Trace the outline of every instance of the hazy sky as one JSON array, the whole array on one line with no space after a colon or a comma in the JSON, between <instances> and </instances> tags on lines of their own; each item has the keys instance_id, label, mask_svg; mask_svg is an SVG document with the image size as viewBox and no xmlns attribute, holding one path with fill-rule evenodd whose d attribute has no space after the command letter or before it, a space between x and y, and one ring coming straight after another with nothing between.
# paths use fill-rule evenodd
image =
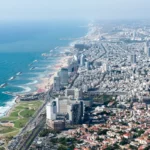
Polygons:
<instances>
[{"instance_id":1,"label":"hazy sky","mask_svg":"<svg viewBox=\"0 0 150 150\"><path fill-rule=\"evenodd\" d=\"M91 19L150 19L150 0L0 0L0 20L47 20L56 18L59 19Z\"/></svg>"}]
</instances>

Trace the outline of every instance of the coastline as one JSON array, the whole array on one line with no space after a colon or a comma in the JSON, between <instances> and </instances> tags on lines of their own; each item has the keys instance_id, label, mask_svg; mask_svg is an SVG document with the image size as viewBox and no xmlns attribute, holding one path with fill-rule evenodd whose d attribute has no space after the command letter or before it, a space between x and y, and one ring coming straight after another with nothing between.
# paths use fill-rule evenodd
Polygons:
<instances>
[{"instance_id":1,"label":"coastline","mask_svg":"<svg viewBox=\"0 0 150 150\"><path fill-rule=\"evenodd\" d=\"M40 78L40 82L34 85L34 86L37 90L30 92L29 93L30 94L45 93L48 91L53 84L53 80L55 76L57 76L58 71L63 67L67 67L68 65L68 60L73 56L61 56L61 57L55 65L51 66L51 69L53 69L53 72L49 71L48 70L48 74L50 74L50 77L46 76L48 77L44 77ZM5 117L9 117L9 116L15 108L16 107L19 102L20 104L20 97L23 96L24 96L28 93L22 93L24 94L18 94L18 96L14 97L14 99L13 100L8 102L9 103L10 103L12 104L8 106L10 107L0 116L0 120L1 119ZM70 48L70 46L66 47L69 48ZM63 50L62 52L64 52Z\"/></svg>"},{"instance_id":2,"label":"coastline","mask_svg":"<svg viewBox=\"0 0 150 150\"><path fill-rule=\"evenodd\" d=\"M23 112L26 114L28 114L28 111L33 111L31 110L34 109L34 113L31 116L33 116L39 108L43 105L44 101L45 100L27 101L20 101L20 97L19 96L15 98L12 105L1 118L0 116L0 124L1 128L4 128L4 130L8 130L10 129L14 131L2 134L0 134L0 138L5 140L6 142L6 139L10 139L5 144L7 145L8 143L11 139L11 137L16 136L26 125L30 119L30 117L29 118L21 115L22 111ZM41 89L46 93L48 89L53 85L53 79L57 74L59 70L63 67L67 67L68 65L68 60L73 56L64 56L60 59L59 58L58 63L53 66L52 66L54 70L50 78L47 77L41 78L41 82L40 83L35 85L36 88L39 89L39 88ZM37 109L31 108L29 107L34 107L38 102L38 106ZM34 94L38 93L38 90L36 91L30 93L30 94ZM20 124L23 126L15 127L19 124ZM22 110L17 111L21 106ZM49 74L51 74L51 71L49 71ZM28 106L28 107L26 110L25 107ZM48 85L49 88L47 88ZM15 121L14 119L15 117Z\"/></svg>"},{"instance_id":3,"label":"coastline","mask_svg":"<svg viewBox=\"0 0 150 150\"><path fill-rule=\"evenodd\" d=\"M68 65L68 60L72 57L68 56L62 56L62 57L59 61L58 59L58 63L53 66L52 68L54 71L55 72L52 72L52 75L50 71L49 74L51 74L51 76L49 77L45 77L41 79L41 83L36 84L35 86L37 89L41 89L41 91L46 92L47 92L47 91L50 87L51 86L53 85L53 80L55 76L57 76L58 71L62 68L65 67L69 66Z\"/></svg>"}]
</instances>

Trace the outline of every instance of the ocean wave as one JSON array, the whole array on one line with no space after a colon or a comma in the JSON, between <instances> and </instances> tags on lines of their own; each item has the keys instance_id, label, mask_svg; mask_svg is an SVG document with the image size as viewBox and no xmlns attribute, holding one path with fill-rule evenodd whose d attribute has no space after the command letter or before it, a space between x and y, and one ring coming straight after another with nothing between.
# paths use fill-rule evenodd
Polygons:
<instances>
[{"instance_id":1,"label":"ocean wave","mask_svg":"<svg viewBox=\"0 0 150 150\"><path fill-rule=\"evenodd\" d=\"M38 83L38 80L35 80L31 82L24 85L32 85Z\"/></svg>"},{"instance_id":2,"label":"ocean wave","mask_svg":"<svg viewBox=\"0 0 150 150\"><path fill-rule=\"evenodd\" d=\"M23 91L19 92L15 92L19 94L23 93L27 93L31 91L31 88L26 86L16 86L23 89Z\"/></svg>"},{"instance_id":3,"label":"ocean wave","mask_svg":"<svg viewBox=\"0 0 150 150\"><path fill-rule=\"evenodd\" d=\"M6 102L4 106L0 106L0 117L1 117L5 116L15 103L15 101L16 101L18 97L16 97L11 100L7 102Z\"/></svg>"}]
</instances>

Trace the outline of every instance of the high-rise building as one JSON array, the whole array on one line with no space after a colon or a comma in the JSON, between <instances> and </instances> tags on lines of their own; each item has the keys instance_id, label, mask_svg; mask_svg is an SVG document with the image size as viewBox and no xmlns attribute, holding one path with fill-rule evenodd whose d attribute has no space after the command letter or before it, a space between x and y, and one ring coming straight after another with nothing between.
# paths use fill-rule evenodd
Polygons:
<instances>
[{"instance_id":1,"label":"high-rise building","mask_svg":"<svg viewBox=\"0 0 150 150\"><path fill-rule=\"evenodd\" d=\"M80 66L84 66L85 64L85 55L81 54L80 61Z\"/></svg>"},{"instance_id":2,"label":"high-rise building","mask_svg":"<svg viewBox=\"0 0 150 150\"><path fill-rule=\"evenodd\" d=\"M106 63L105 62L102 66L102 72L107 72L109 68L108 69L108 64Z\"/></svg>"},{"instance_id":3,"label":"high-rise building","mask_svg":"<svg viewBox=\"0 0 150 150\"><path fill-rule=\"evenodd\" d=\"M149 58L150 56L150 47L148 47L148 49L147 54Z\"/></svg>"},{"instance_id":4,"label":"high-rise building","mask_svg":"<svg viewBox=\"0 0 150 150\"><path fill-rule=\"evenodd\" d=\"M54 91L60 91L61 86L60 85L60 77L56 76L55 78L54 76L54 82L53 87Z\"/></svg>"},{"instance_id":5,"label":"high-rise building","mask_svg":"<svg viewBox=\"0 0 150 150\"><path fill-rule=\"evenodd\" d=\"M90 68L90 63L89 62L85 62L85 66L88 71Z\"/></svg>"},{"instance_id":6,"label":"high-rise building","mask_svg":"<svg viewBox=\"0 0 150 150\"><path fill-rule=\"evenodd\" d=\"M54 108L55 110L54 106L55 108L54 104L55 105L54 103L48 103L46 106L46 118L49 120L55 120L56 118L56 113L54 113Z\"/></svg>"},{"instance_id":7,"label":"high-rise building","mask_svg":"<svg viewBox=\"0 0 150 150\"><path fill-rule=\"evenodd\" d=\"M84 110L83 106L83 102L79 101L75 102L77 103L74 103L67 105L67 109L68 115L69 118L68 118L71 123L74 124L80 124L82 120L83 114L83 110Z\"/></svg>"},{"instance_id":8,"label":"high-rise building","mask_svg":"<svg viewBox=\"0 0 150 150\"><path fill-rule=\"evenodd\" d=\"M46 106L46 118L50 120L55 120L56 118L56 114L59 113L60 109L59 99L57 97L56 99L49 102Z\"/></svg>"},{"instance_id":9,"label":"high-rise building","mask_svg":"<svg viewBox=\"0 0 150 150\"><path fill-rule=\"evenodd\" d=\"M78 61L77 61L73 59L69 61L68 62L68 74L69 76L73 73L77 71L78 65Z\"/></svg>"},{"instance_id":10,"label":"high-rise building","mask_svg":"<svg viewBox=\"0 0 150 150\"><path fill-rule=\"evenodd\" d=\"M58 119L57 115L59 114L60 110L59 100L57 97L56 99L49 102L46 106L46 122L47 126L55 130L63 130L65 127L65 119L63 118Z\"/></svg>"},{"instance_id":11,"label":"high-rise building","mask_svg":"<svg viewBox=\"0 0 150 150\"><path fill-rule=\"evenodd\" d=\"M144 49L144 53L147 54L149 45L149 44L148 40L146 43L145 41Z\"/></svg>"},{"instance_id":12,"label":"high-rise building","mask_svg":"<svg viewBox=\"0 0 150 150\"><path fill-rule=\"evenodd\" d=\"M131 63L134 64L136 63L136 54L132 54L131 57Z\"/></svg>"},{"instance_id":13,"label":"high-rise building","mask_svg":"<svg viewBox=\"0 0 150 150\"><path fill-rule=\"evenodd\" d=\"M60 82L62 86L64 86L68 85L68 80L69 78L68 73L68 69L66 68L61 68L60 73L59 71Z\"/></svg>"}]
</instances>

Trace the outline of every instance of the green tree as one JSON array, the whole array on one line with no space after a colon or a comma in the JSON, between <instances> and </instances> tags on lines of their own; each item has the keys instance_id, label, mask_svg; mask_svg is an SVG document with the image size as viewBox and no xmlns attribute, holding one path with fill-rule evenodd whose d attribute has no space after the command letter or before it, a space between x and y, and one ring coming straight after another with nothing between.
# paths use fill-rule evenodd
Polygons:
<instances>
[{"instance_id":1,"label":"green tree","mask_svg":"<svg viewBox=\"0 0 150 150\"><path fill-rule=\"evenodd\" d=\"M128 140L125 138L124 137L120 143L121 145L125 145L128 144Z\"/></svg>"},{"instance_id":2,"label":"green tree","mask_svg":"<svg viewBox=\"0 0 150 150\"><path fill-rule=\"evenodd\" d=\"M58 150L66 150L68 149L64 146L62 145L58 147Z\"/></svg>"}]
</instances>

